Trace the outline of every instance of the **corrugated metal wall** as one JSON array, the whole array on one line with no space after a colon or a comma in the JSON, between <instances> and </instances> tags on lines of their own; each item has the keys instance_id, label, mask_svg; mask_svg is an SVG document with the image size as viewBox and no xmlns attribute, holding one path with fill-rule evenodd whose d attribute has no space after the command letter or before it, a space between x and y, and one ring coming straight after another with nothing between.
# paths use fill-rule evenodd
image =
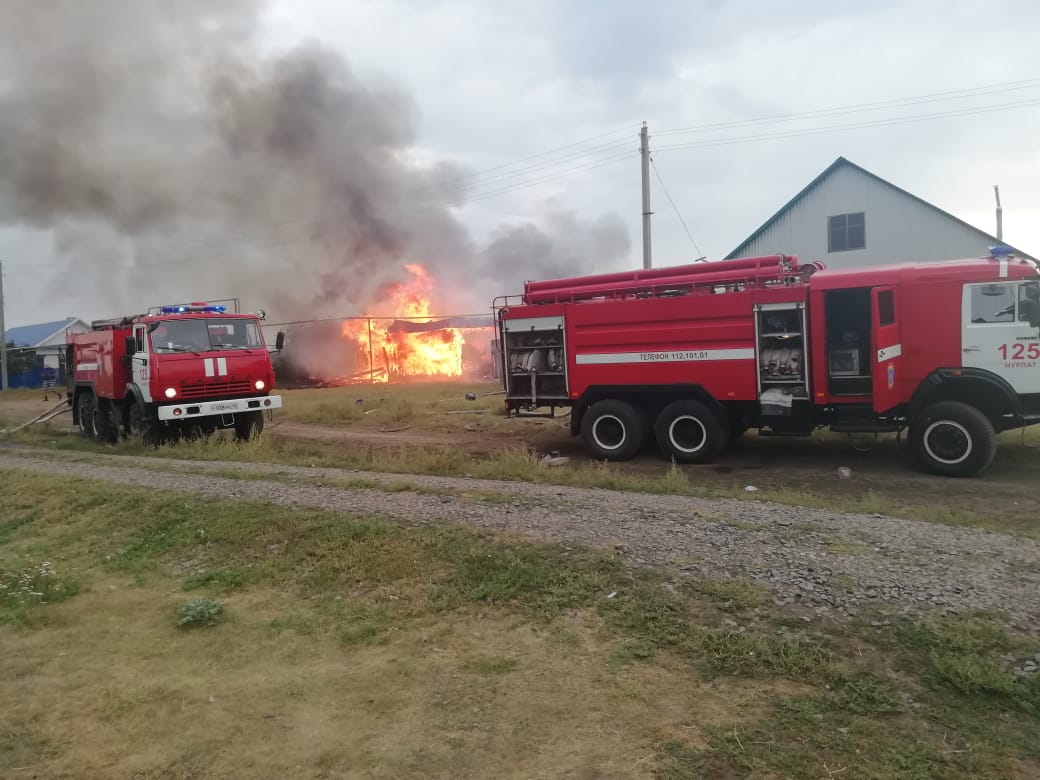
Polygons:
<instances>
[{"instance_id":1,"label":"corrugated metal wall","mask_svg":"<svg viewBox=\"0 0 1040 780\"><path fill-rule=\"evenodd\" d=\"M985 256L992 241L984 235L850 167L840 167L779 217L769 228L739 251L736 257L749 257L780 253L797 255L801 261L821 260L830 268L877 265L899 262L921 262ZM828 253L828 216L865 212L866 244L865 249Z\"/></svg>"}]
</instances>

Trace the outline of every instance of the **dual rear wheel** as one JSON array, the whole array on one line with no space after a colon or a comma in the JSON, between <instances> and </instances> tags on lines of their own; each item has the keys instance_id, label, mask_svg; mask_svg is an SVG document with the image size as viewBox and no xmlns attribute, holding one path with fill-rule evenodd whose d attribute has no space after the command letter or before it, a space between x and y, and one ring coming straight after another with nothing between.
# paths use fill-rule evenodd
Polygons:
<instances>
[{"instance_id":1,"label":"dual rear wheel","mask_svg":"<svg viewBox=\"0 0 1040 780\"><path fill-rule=\"evenodd\" d=\"M682 463L697 463L712 461L727 444L729 437L728 422L723 421L718 413L699 401L691 400L674 401L663 408L652 422L634 406L626 401L610 399L593 403L582 418L582 435L587 447L598 458L615 461L629 460L643 448L651 429L660 450L669 458Z\"/></svg>"},{"instance_id":2,"label":"dual rear wheel","mask_svg":"<svg viewBox=\"0 0 1040 780\"><path fill-rule=\"evenodd\" d=\"M581 424L583 438L589 450L598 458L614 461L628 460L640 452L652 432L658 446L666 457L680 463L701 463L713 461L732 439L743 433L744 425L731 423L724 414L697 400L677 400L665 406L651 422L645 413L629 402L616 399L607 399L595 403L586 411ZM970 477L985 471L993 463L998 441L994 425L978 408L962 402L946 401L928 405L910 425L910 445L917 460L925 469L935 474L954 477Z\"/></svg>"}]
</instances>

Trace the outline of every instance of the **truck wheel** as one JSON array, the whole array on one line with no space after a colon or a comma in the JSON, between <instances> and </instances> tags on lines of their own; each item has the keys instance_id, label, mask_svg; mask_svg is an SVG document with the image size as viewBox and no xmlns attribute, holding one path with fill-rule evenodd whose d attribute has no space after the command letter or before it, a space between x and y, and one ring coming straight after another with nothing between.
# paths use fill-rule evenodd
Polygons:
<instances>
[{"instance_id":1,"label":"truck wheel","mask_svg":"<svg viewBox=\"0 0 1040 780\"><path fill-rule=\"evenodd\" d=\"M94 396L88 392L84 392L77 398L77 415L79 428L82 435L87 438L94 439Z\"/></svg>"},{"instance_id":2,"label":"truck wheel","mask_svg":"<svg viewBox=\"0 0 1040 780\"><path fill-rule=\"evenodd\" d=\"M718 415L703 403L691 400L681 400L669 404L660 414L655 424L655 434L661 451L667 456L683 463L696 463L710 461L717 457L728 441L729 435Z\"/></svg>"},{"instance_id":3,"label":"truck wheel","mask_svg":"<svg viewBox=\"0 0 1040 780\"><path fill-rule=\"evenodd\" d=\"M960 402L949 401L936 403L925 408L919 417L911 426L910 439L915 456L926 469L935 474L954 477L965 477L977 475L990 466L996 453L997 437L993 425L985 415L973 406Z\"/></svg>"},{"instance_id":4,"label":"truck wheel","mask_svg":"<svg viewBox=\"0 0 1040 780\"><path fill-rule=\"evenodd\" d=\"M93 436L95 440L107 443L115 443L118 438L118 430L111 404L105 400L95 399L93 406L93 416L92 420Z\"/></svg>"},{"instance_id":5,"label":"truck wheel","mask_svg":"<svg viewBox=\"0 0 1040 780\"><path fill-rule=\"evenodd\" d=\"M159 432L157 423L146 416L145 410L139 402L131 400L127 420L127 432L129 437L141 439L145 444L157 444L159 439Z\"/></svg>"},{"instance_id":6,"label":"truck wheel","mask_svg":"<svg viewBox=\"0 0 1040 780\"><path fill-rule=\"evenodd\" d=\"M238 441L247 441L257 437L263 431L264 425L263 411L250 411L252 412L237 413L234 417L235 436Z\"/></svg>"},{"instance_id":7,"label":"truck wheel","mask_svg":"<svg viewBox=\"0 0 1040 780\"><path fill-rule=\"evenodd\" d=\"M615 461L627 460L635 456L641 449L645 441L645 428L642 416L630 403L616 400L603 400L595 403L586 411L582 419L581 427L583 439L589 450L598 458Z\"/></svg>"}]
</instances>

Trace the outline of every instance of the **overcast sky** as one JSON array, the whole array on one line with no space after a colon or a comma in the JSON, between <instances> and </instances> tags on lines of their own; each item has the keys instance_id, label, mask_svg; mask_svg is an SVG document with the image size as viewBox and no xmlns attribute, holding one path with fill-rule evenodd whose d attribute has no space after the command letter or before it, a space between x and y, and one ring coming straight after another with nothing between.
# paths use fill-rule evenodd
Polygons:
<instances>
[{"instance_id":1,"label":"overcast sky","mask_svg":"<svg viewBox=\"0 0 1040 780\"><path fill-rule=\"evenodd\" d=\"M447 161L484 174L469 181L468 202L452 208L479 244L500 226L540 220L561 209L593 221L608 214L620 217L630 234L627 258L589 259L586 269L641 264L638 126L648 121L656 166L693 236L689 237L652 176L654 265L678 264L703 255L713 260L725 255L840 155L988 232L994 232L992 185L999 184L1004 207L1004 237L1033 255L1040 255L1040 153L1035 139L1040 121L1040 72L1033 63L1040 7L1032 2L747 2L661 2L646 5L616 0L573 2L542 0L380 0L354 1L287 0L274 3L262 19L262 40L273 49L288 50L304 42L319 42L343 54L362 82L389 83L412 101L416 122L411 158L418 165ZM110 314L77 284L55 284L63 269L50 231L8 224L0 230L8 327L68 315L90 317ZM712 125L928 96L976 88L977 93L955 99L907 101L903 106L710 129ZM870 122L875 127L789 136L793 132ZM930 121L890 122L939 112L960 114ZM140 292L151 306L162 285ZM994 111L966 113L991 106L1023 103Z\"/></svg>"}]
</instances>

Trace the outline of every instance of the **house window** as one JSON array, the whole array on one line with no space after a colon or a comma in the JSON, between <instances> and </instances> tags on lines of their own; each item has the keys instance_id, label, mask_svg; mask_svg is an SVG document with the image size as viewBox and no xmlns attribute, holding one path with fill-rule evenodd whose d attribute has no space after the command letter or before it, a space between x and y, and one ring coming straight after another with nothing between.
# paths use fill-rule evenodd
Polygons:
<instances>
[{"instance_id":1,"label":"house window","mask_svg":"<svg viewBox=\"0 0 1040 780\"><path fill-rule=\"evenodd\" d=\"M863 212L832 216L828 217L828 252L835 252L861 249L865 248L865 217Z\"/></svg>"}]
</instances>

